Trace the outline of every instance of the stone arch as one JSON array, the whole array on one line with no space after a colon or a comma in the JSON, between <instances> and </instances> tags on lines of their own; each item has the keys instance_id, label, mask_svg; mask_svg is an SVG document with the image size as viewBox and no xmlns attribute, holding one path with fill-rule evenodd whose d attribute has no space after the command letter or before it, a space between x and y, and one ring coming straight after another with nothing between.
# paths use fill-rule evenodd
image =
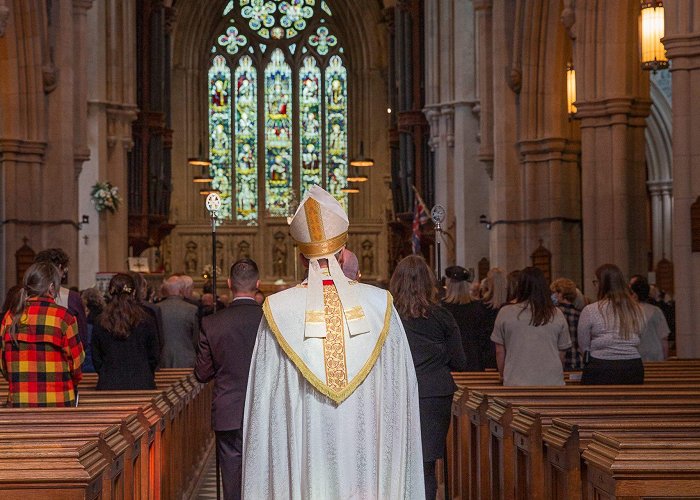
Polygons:
<instances>
[{"instance_id":1,"label":"stone arch","mask_svg":"<svg viewBox=\"0 0 700 500\"><path fill-rule=\"evenodd\" d=\"M200 147L206 151L207 140L207 72L210 64L209 55L216 33L224 29L228 21L221 16L228 0L176 0L177 15L172 33L172 93L171 114L173 126L171 221L175 226L168 244L172 249L174 261L183 261L184 244L193 236L208 234L210 224L202 202L190 179L200 172L187 165L187 158L199 155ZM388 174L390 164L386 116L386 69L387 63L386 28L382 2L374 0L328 1L333 13L333 29L343 45L349 81L349 156L356 156L362 140L365 152L376 161L369 182L363 184L361 193L353 196L349 210L352 223L360 223L367 234L386 233L382 205L371 201L388 196L383 176ZM239 225L227 226L226 230L236 237L245 236L250 245L251 257L261 262L270 262L268 250L276 232L282 228L283 222L265 218L252 235L249 228ZM386 274L387 263L376 262L375 274ZM263 266L263 280L274 280L270 266ZM228 259L235 260L237 249L226 249ZM386 244L381 242L379 251L385 251Z\"/></svg>"},{"instance_id":2,"label":"stone arch","mask_svg":"<svg viewBox=\"0 0 700 500\"><path fill-rule=\"evenodd\" d=\"M657 262L664 258L672 259L672 208L673 204L672 189L673 174L672 169L672 124L671 105L662 85L653 77L650 81L650 94L652 102L650 114L646 121L647 125L645 132L645 150L647 169L647 185L650 197L653 262Z\"/></svg>"}]
</instances>

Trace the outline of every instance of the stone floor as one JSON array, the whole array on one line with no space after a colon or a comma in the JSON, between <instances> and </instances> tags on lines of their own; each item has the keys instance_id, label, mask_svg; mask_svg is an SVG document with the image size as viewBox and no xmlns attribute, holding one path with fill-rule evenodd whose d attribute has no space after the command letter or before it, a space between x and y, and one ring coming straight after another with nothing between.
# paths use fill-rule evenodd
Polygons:
<instances>
[{"instance_id":1,"label":"stone floor","mask_svg":"<svg viewBox=\"0 0 700 500\"><path fill-rule=\"evenodd\" d=\"M217 498L216 491L216 463L214 454L212 450L204 473L194 498L196 500L214 500ZM222 492L222 499L223 497L223 490Z\"/></svg>"}]
</instances>

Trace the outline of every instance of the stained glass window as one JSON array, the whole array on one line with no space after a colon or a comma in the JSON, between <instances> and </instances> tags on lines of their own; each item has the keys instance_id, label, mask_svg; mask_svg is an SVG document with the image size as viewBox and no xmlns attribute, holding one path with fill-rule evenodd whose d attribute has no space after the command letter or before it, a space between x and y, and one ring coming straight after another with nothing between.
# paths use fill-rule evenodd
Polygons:
<instances>
[{"instance_id":1,"label":"stained glass window","mask_svg":"<svg viewBox=\"0 0 700 500\"><path fill-rule=\"evenodd\" d=\"M342 202L346 203L346 198L342 196L341 188L346 185L347 165L347 72L340 57L336 55L331 57L326 72L326 140L327 162L327 190Z\"/></svg>"},{"instance_id":2,"label":"stained glass window","mask_svg":"<svg viewBox=\"0 0 700 500\"><path fill-rule=\"evenodd\" d=\"M250 56L245 55L241 58L235 73L235 140L236 162L235 176L236 200L236 218L241 221L255 221L257 217L257 92L257 74Z\"/></svg>"},{"instance_id":3,"label":"stained glass window","mask_svg":"<svg viewBox=\"0 0 700 500\"><path fill-rule=\"evenodd\" d=\"M291 68L285 61L282 49L275 49L272 54L271 60L265 70L265 153L266 175L266 206L271 216L288 216L288 205L292 192L292 91Z\"/></svg>"},{"instance_id":4,"label":"stained glass window","mask_svg":"<svg viewBox=\"0 0 700 500\"><path fill-rule=\"evenodd\" d=\"M322 173L321 169L322 163L321 134L321 72L314 58L307 56L304 60L300 75L300 140L301 162L301 192L302 198L308 188L315 184L322 185Z\"/></svg>"},{"instance_id":5,"label":"stained glass window","mask_svg":"<svg viewBox=\"0 0 700 500\"><path fill-rule=\"evenodd\" d=\"M317 184L326 188L347 206L347 197L339 190L346 185L348 153L347 135L348 119L348 72L342 55L344 49L334 31L329 1L309 0L229 0L222 11L227 23L225 30L216 34L215 43L211 50L212 64L209 74L209 128L214 188L221 190L224 206L221 215L240 224L259 224L261 216L284 217L291 215L296 199L300 199L312 185Z\"/></svg>"},{"instance_id":6,"label":"stained glass window","mask_svg":"<svg viewBox=\"0 0 700 500\"><path fill-rule=\"evenodd\" d=\"M219 213L223 218L231 218L231 191L230 178L231 156L231 72L223 56L218 55L213 58L213 63L209 71L209 90L210 158L212 162L211 170L213 177L212 188L221 190L222 207Z\"/></svg>"}]
</instances>

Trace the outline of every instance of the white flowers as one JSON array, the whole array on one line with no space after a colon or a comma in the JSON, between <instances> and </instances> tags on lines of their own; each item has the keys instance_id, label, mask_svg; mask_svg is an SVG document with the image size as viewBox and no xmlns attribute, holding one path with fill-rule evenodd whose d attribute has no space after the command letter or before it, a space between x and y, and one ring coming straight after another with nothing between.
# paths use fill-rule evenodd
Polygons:
<instances>
[{"instance_id":1,"label":"white flowers","mask_svg":"<svg viewBox=\"0 0 700 500\"><path fill-rule=\"evenodd\" d=\"M92 187L91 194L91 200L97 212L101 212L105 210L115 213L122 201L117 187L111 185L109 181L98 182Z\"/></svg>"}]
</instances>

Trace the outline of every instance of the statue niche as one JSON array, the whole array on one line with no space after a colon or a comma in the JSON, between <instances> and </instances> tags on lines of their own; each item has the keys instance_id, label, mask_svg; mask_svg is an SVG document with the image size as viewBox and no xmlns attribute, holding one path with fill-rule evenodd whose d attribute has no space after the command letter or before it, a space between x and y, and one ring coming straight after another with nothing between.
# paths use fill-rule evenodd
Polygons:
<instances>
[{"instance_id":1,"label":"statue niche","mask_svg":"<svg viewBox=\"0 0 700 500\"><path fill-rule=\"evenodd\" d=\"M373 243L368 239L362 242L361 262L362 264L361 268L364 275L370 276L374 274L374 260Z\"/></svg>"},{"instance_id":2,"label":"statue niche","mask_svg":"<svg viewBox=\"0 0 700 500\"><path fill-rule=\"evenodd\" d=\"M273 272L274 276L281 278L287 275L287 252L286 235L279 230L274 236L275 242L272 249L273 255Z\"/></svg>"},{"instance_id":3,"label":"statue niche","mask_svg":"<svg viewBox=\"0 0 700 500\"><path fill-rule=\"evenodd\" d=\"M186 243L186 250L184 258L185 270L186 274L191 275L196 274L198 265L198 259L196 250L198 245L194 241L190 241Z\"/></svg>"}]
</instances>

